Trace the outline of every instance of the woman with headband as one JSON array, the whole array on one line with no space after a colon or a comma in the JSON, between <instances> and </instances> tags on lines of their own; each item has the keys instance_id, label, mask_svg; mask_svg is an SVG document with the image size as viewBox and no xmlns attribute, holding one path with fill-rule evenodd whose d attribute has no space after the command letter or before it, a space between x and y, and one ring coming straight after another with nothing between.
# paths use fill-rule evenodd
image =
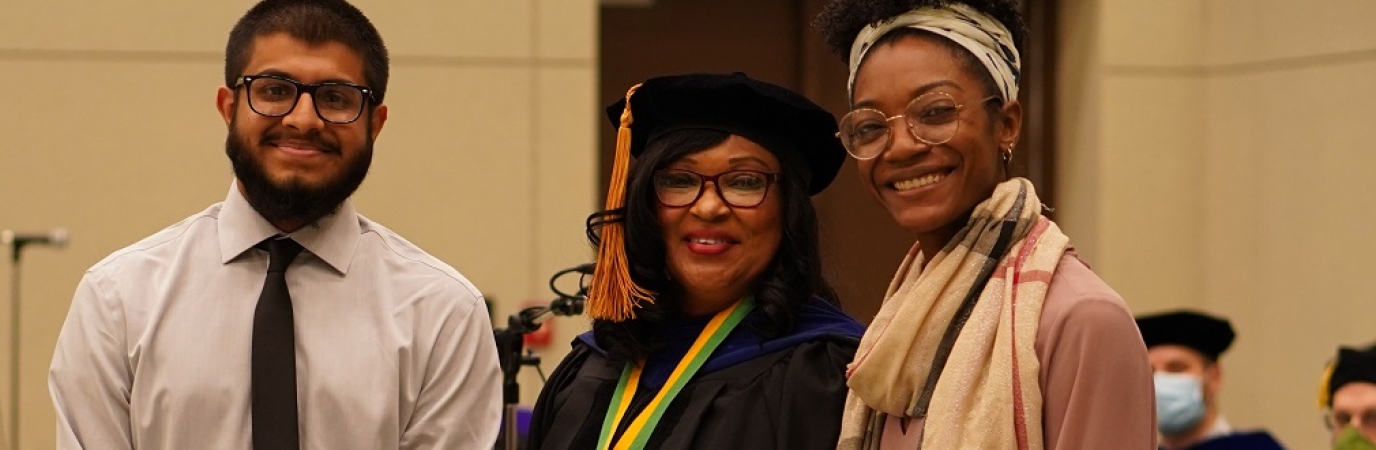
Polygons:
<instances>
[{"instance_id":1,"label":"woman with headband","mask_svg":"<svg viewBox=\"0 0 1376 450\"><path fill-rule=\"evenodd\" d=\"M545 385L534 409L528 449L834 449L847 392L844 373L864 328L836 307L834 292L822 275L816 215L808 196L821 192L834 178L846 155L837 137L834 116L796 93L740 75L693 74L650 79L608 108L608 118L619 127L617 152L605 210L590 217L588 232L600 250L586 305L594 330L581 336Z\"/></svg>"},{"instance_id":2,"label":"woman with headband","mask_svg":"<svg viewBox=\"0 0 1376 450\"><path fill-rule=\"evenodd\" d=\"M1013 0L838 0L827 6L817 20L830 46L848 60L851 111L840 120L838 136L857 163L863 185L917 241L896 273L880 310L867 331L847 374L850 389L839 447L845 449L1155 449L1152 373L1142 339L1123 300L1078 258L1067 237L1047 217L1030 181L1009 174L1009 162L1017 142L1023 111L1017 99L1024 25Z\"/></svg>"}]
</instances>

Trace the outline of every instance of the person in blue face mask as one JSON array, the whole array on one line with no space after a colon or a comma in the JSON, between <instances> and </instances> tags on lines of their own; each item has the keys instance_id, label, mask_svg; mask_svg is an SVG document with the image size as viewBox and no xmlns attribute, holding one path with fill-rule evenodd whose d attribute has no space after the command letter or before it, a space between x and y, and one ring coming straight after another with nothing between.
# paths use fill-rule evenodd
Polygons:
<instances>
[{"instance_id":1,"label":"person in blue face mask","mask_svg":"<svg viewBox=\"0 0 1376 450\"><path fill-rule=\"evenodd\" d=\"M1218 409L1218 401L1223 374L1218 359L1229 347L1236 336L1228 320L1194 311L1181 310L1137 317L1137 322L1147 348L1154 375L1158 429L1161 435L1161 448L1165 450L1278 450L1284 447L1266 431L1241 432L1234 430Z\"/></svg>"},{"instance_id":2,"label":"person in blue face mask","mask_svg":"<svg viewBox=\"0 0 1376 450\"><path fill-rule=\"evenodd\" d=\"M1320 405L1325 409L1325 422L1332 436L1332 449L1337 450L1376 450L1376 415L1376 344L1366 349L1341 348L1326 370L1321 391Z\"/></svg>"}]
</instances>

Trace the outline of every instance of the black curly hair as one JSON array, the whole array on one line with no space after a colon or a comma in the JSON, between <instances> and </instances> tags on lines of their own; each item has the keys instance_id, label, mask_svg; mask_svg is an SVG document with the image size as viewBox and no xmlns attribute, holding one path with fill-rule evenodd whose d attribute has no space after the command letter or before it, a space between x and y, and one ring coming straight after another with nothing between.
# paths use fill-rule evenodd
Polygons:
<instances>
[{"instance_id":1,"label":"black curly hair","mask_svg":"<svg viewBox=\"0 0 1376 450\"><path fill-rule=\"evenodd\" d=\"M814 27L820 30L829 48L848 63L853 42L862 29L869 24L891 19L905 12L922 7L947 5L954 3L965 4L997 20L1010 30L1016 49L1022 54L1027 31L1016 0L835 0L825 6L813 23ZM874 48L909 37L928 39L945 47L959 61L962 68L979 80L986 95L997 95L999 89L992 75L987 72L976 56L952 41L925 30L906 28L889 32L874 43ZM986 110L993 114L998 112L1004 101L984 103Z\"/></svg>"},{"instance_id":2,"label":"black curly hair","mask_svg":"<svg viewBox=\"0 0 1376 450\"><path fill-rule=\"evenodd\" d=\"M890 19L910 10L930 6L942 6L954 3L964 4L994 18L1004 25L1009 31L1019 52L1023 54L1027 31L1017 0L835 0L825 6L813 22L813 26L820 30L829 48L844 60L848 61L850 49L855 38L864 27L872 23Z\"/></svg>"},{"instance_id":3,"label":"black curly hair","mask_svg":"<svg viewBox=\"0 0 1376 450\"><path fill-rule=\"evenodd\" d=\"M625 208L609 211L600 211L589 216L587 230L590 241L596 246L600 227L611 222L622 221L625 231L625 245L632 279L640 286L655 293L655 302L639 305L634 319L621 322L595 320L592 327L595 339L613 362L628 362L647 356L662 345L660 335L665 322L679 316L680 301L675 283L667 274L666 250L656 212L659 206L653 184L653 173L682 158L713 147L726 141L732 134L722 131L705 129L684 129L666 133L649 141L643 154L634 161L628 176ZM792 330L801 305L814 296L836 306L837 295L822 273L817 215L809 197L803 170L789 158L780 158L784 172L778 190L771 190L769 195L782 195L782 239L770 263L753 287L756 309L766 317L756 329L768 338Z\"/></svg>"}]
</instances>

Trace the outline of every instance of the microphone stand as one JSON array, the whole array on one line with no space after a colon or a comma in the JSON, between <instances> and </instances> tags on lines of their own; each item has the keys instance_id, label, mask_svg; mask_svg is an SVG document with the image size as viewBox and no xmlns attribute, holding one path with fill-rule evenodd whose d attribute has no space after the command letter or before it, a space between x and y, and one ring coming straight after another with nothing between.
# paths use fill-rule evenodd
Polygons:
<instances>
[{"instance_id":1,"label":"microphone stand","mask_svg":"<svg viewBox=\"0 0 1376 450\"><path fill-rule=\"evenodd\" d=\"M507 328L494 330L495 339L499 355L499 362L503 375L503 428L500 436L505 450L518 450L517 410L520 399L520 391L517 376L522 366L539 366L541 361L539 356L527 352L524 348L524 336L538 330L544 321L553 316L573 316L581 314L586 296L586 285L580 280L579 290L572 295L562 292L555 284L557 279L567 274L578 273L586 276L591 274L593 264L585 264L572 268L563 270L555 274L550 281L550 287L557 297L547 306L535 306L526 308L508 317Z\"/></svg>"},{"instance_id":2,"label":"microphone stand","mask_svg":"<svg viewBox=\"0 0 1376 450\"><path fill-rule=\"evenodd\" d=\"M10 317L11 333L10 370L9 441L9 449L17 450L19 441L18 421L19 405L20 345L20 269L21 255L25 242L16 240L11 242L12 246L11 261L11 300Z\"/></svg>"},{"instance_id":3,"label":"microphone stand","mask_svg":"<svg viewBox=\"0 0 1376 450\"><path fill-rule=\"evenodd\" d=\"M22 250L29 244L40 244L60 247L66 244L66 230L59 229L42 236L36 237L23 235L10 230L0 231L0 243L11 245L11 281L10 312L10 389L8 427L9 449L15 450L19 449L20 360L21 340L20 325L21 301L20 276Z\"/></svg>"}]
</instances>

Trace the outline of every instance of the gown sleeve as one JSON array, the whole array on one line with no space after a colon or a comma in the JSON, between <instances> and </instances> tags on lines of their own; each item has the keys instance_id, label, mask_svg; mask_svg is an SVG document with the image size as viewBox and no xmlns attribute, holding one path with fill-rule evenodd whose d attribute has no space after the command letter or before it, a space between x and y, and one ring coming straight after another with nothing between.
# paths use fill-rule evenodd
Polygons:
<instances>
[{"instance_id":1,"label":"gown sleeve","mask_svg":"<svg viewBox=\"0 0 1376 450\"><path fill-rule=\"evenodd\" d=\"M583 405L592 398L588 396L572 396L570 391L576 383L580 370L594 352L581 342L575 341L573 347L548 378L538 397L533 410L526 443L526 448L534 450L545 449L561 449L570 448L567 444L574 436L567 436L568 427L558 421L560 411L569 408L577 408L587 412L591 405ZM560 435L550 435L557 428L563 429ZM574 403L580 403L576 405L569 405L571 396Z\"/></svg>"},{"instance_id":2,"label":"gown sleeve","mask_svg":"<svg viewBox=\"0 0 1376 450\"><path fill-rule=\"evenodd\" d=\"M782 388L779 392L778 408L777 449L834 449L838 439L847 391L845 367L853 358L856 347L849 342L831 342L821 345L802 345L794 352L793 359L779 374Z\"/></svg>"}]
</instances>

